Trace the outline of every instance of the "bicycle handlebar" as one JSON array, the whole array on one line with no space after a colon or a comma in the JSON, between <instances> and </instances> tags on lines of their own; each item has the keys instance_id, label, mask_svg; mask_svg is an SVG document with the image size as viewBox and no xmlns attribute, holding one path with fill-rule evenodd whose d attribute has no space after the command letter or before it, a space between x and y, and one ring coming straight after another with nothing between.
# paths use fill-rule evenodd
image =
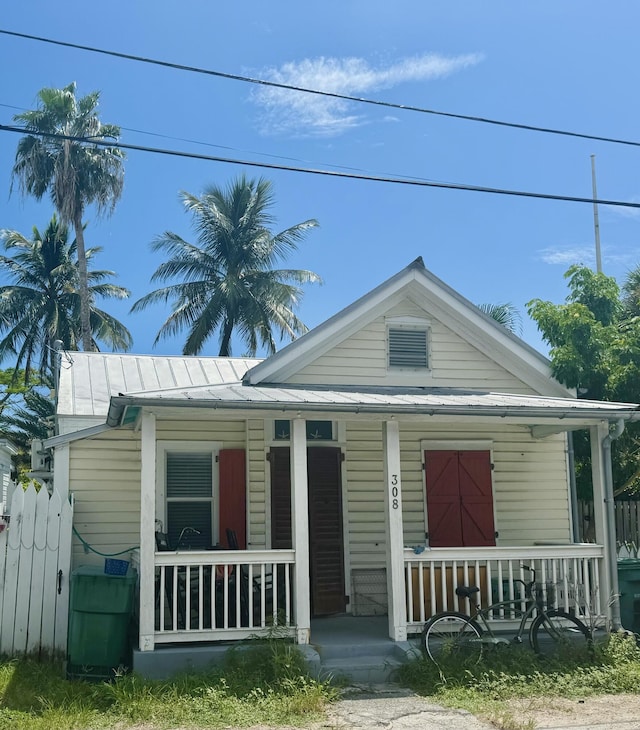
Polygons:
<instances>
[{"instance_id":1,"label":"bicycle handlebar","mask_svg":"<svg viewBox=\"0 0 640 730\"><path fill-rule=\"evenodd\" d=\"M523 569L531 573L532 577L531 584L535 583L535 579L536 573L535 569L522 563L521 562L520 567Z\"/></svg>"}]
</instances>

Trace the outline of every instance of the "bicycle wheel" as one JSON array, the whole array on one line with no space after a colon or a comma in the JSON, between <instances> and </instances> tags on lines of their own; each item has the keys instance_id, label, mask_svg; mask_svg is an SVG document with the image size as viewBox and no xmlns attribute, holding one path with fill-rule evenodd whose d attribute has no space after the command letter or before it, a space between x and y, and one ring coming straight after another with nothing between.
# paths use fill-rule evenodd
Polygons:
<instances>
[{"instance_id":1,"label":"bicycle wheel","mask_svg":"<svg viewBox=\"0 0 640 730\"><path fill-rule=\"evenodd\" d=\"M537 654L543 656L549 656L565 652L583 652L591 648L591 635L586 626L574 616L563 611L557 610L550 610L537 616L531 625L529 637L531 645Z\"/></svg>"},{"instance_id":2,"label":"bicycle wheel","mask_svg":"<svg viewBox=\"0 0 640 730\"><path fill-rule=\"evenodd\" d=\"M453 660L467 664L476 664L482 656L482 630L478 624L467 615L456 612L442 612L434 616L427 621L422 632L422 647L428 657L436 663L449 660Z\"/></svg>"}]
</instances>

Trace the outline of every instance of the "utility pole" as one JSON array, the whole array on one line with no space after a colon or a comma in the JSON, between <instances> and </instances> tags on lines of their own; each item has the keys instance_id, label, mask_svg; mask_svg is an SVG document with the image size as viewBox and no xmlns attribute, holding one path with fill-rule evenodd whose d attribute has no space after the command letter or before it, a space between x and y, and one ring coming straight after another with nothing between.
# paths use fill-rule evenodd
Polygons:
<instances>
[{"instance_id":1,"label":"utility pole","mask_svg":"<svg viewBox=\"0 0 640 730\"><path fill-rule=\"evenodd\" d=\"M594 220L596 259L596 273L602 273L601 249L600 242L600 236L598 210L597 199L595 163L595 155L591 155L591 164L592 182L593 200Z\"/></svg>"}]
</instances>

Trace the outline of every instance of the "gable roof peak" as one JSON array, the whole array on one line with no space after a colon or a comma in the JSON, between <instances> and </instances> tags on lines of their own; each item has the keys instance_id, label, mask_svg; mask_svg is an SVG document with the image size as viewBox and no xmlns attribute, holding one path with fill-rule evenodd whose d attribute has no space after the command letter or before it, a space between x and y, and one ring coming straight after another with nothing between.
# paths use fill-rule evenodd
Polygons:
<instances>
[{"instance_id":1,"label":"gable roof peak","mask_svg":"<svg viewBox=\"0 0 640 730\"><path fill-rule=\"evenodd\" d=\"M414 268L423 270L427 270L423 260L422 256L418 256L407 268L411 268L410 269Z\"/></svg>"}]
</instances>

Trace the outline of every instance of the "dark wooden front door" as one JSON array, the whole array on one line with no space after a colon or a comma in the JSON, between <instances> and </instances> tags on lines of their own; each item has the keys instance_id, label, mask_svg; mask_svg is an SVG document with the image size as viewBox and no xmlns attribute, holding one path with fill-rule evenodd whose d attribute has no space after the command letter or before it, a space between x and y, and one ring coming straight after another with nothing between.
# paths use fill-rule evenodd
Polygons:
<instances>
[{"instance_id":1,"label":"dark wooden front door","mask_svg":"<svg viewBox=\"0 0 640 730\"><path fill-rule=\"evenodd\" d=\"M312 616L320 616L344 612L346 608L343 545L341 474L341 452L339 448L329 447L309 447L307 451L308 475L311 605ZM292 547L291 510L290 462L289 447L271 448L270 457L271 479L271 521L272 547L284 549Z\"/></svg>"}]
</instances>

